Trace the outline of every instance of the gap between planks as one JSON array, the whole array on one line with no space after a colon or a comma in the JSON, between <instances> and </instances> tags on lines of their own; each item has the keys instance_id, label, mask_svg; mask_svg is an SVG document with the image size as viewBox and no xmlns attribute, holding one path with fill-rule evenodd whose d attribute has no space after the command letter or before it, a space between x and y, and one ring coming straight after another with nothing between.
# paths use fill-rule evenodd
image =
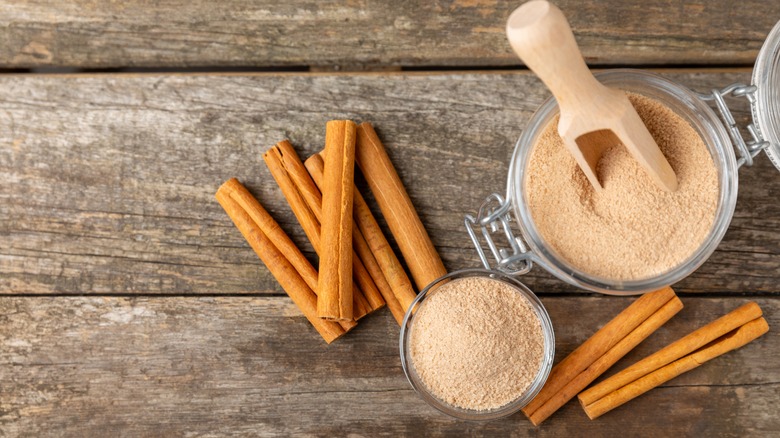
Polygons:
<instances>
[{"instance_id":1,"label":"gap between planks","mask_svg":"<svg viewBox=\"0 0 780 438\"><path fill-rule=\"evenodd\" d=\"M72 78L103 78L110 76L121 78L154 77L177 77L200 76L231 77L258 77L301 76L305 77L330 76L439 76L468 74L473 75L509 74L534 75L527 68L519 66L515 68L482 66L473 69L464 67L417 70L419 69L398 70L360 71L300 71L296 70L260 71L243 70L239 69L228 71L217 69L213 70L185 69L160 70L154 69L147 71L124 71L46 72L21 72L13 71L6 73L0 72L0 78L31 77ZM623 66L589 66L595 72L619 69L640 69L662 74L667 73L683 74L692 73L722 74L735 73L750 73L753 69L753 65L739 66L656 66L627 65Z\"/></svg>"}]
</instances>

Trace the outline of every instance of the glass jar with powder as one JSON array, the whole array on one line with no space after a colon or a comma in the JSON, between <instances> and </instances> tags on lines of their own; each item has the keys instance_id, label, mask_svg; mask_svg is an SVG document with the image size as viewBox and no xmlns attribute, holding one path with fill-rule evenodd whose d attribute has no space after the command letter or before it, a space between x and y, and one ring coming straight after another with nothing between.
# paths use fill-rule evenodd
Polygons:
<instances>
[{"instance_id":1,"label":"glass jar with powder","mask_svg":"<svg viewBox=\"0 0 780 438\"><path fill-rule=\"evenodd\" d=\"M669 79L642 70L612 70L596 75L603 84L627 91L635 107L677 174L680 186L676 192L666 193L652 183L620 145L611 148L600 161L598 171L604 189L598 193L586 181L565 149L556 132L558 108L554 99L549 99L536 112L518 141L510 165L506 196L494 194L487 199L476 216L466 216L467 228L484 266L513 275L525 274L536 263L557 277L575 286L608 294L634 294L658 289L684 279L706 261L721 241L730 223L736 204L739 166L752 164L754 158L763 150L780 170L780 26L779 22L768 37L758 56L751 85L734 84L712 94L698 94ZM751 104L753 123L748 128L751 139L744 140L724 100L725 96L746 97Z\"/></svg>"},{"instance_id":2,"label":"glass jar with powder","mask_svg":"<svg viewBox=\"0 0 780 438\"><path fill-rule=\"evenodd\" d=\"M425 401L445 413L460 419L485 420L507 416L520 410L541 390L551 369L554 355L554 338L552 324L545 308L535 295L523 285L511 277L499 272L472 269L454 272L439 279L421 291L408 310L401 328L400 341L401 362L408 380Z\"/></svg>"}]
</instances>

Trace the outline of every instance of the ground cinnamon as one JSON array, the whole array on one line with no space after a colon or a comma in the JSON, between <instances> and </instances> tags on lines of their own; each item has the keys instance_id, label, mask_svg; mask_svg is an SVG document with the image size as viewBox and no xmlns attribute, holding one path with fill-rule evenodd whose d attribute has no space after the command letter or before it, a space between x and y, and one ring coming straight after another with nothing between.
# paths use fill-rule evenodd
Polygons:
<instances>
[{"instance_id":1,"label":"ground cinnamon","mask_svg":"<svg viewBox=\"0 0 780 438\"><path fill-rule=\"evenodd\" d=\"M544 329L539 315L530 302L510 284L493 278L477 276L454 279L439 286L415 309L414 320L410 327L409 348L411 365L425 387L436 397L449 405L470 410L488 410L502 407L526 393L537 377L543 364L545 349Z\"/></svg>"},{"instance_id":2,"label":"ground cinnamon","mask_svg":"<svg viewBox=\"0 0 780 438\"><path fill-rule=\"evenodd\" d=\"M617 280L635 280L658 276L682 264L697 251L712 230L720 195L717 170L708 148L694 126L666 105L645 96L629 93L629 98L677 175L679 186L675 192L667 192L657 186L623 145L619 143L605 151L599 162L598 173L603 189L597 191L588 180L558 134L558 117L554 118L541 132L534 144L526 171L524 201L528 205L532 222L545 244L572 267L593 276Z\"/></svg>"}]
</instances>

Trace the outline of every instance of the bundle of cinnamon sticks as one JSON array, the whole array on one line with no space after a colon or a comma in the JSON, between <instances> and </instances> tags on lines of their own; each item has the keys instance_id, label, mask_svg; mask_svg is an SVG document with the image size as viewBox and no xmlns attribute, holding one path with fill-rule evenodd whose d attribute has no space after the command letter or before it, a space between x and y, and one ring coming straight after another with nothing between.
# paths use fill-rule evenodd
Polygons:
<instances>
[{"instance_id":1,"label":"bundle of cinnamon sticks","mask_svg":"<svg viewBox=\"0 0 780 438\"><path fill-rule=\"evenodd\" d=\"M693 369L714 358L745 345L768 332L769 328L760 308L755 302L750 302L695 331L583 392L579 394L578 399L589 418L594 419L685 372Z\"/></svg>"},{"instance_id":2,"label":"bundle of cinnamon sticks","mask_svg":"<svg viewBox=\"0 0 780 438\"><path fill-rule=\"evenodd\" d=\"M373 127L368 122L358 125L346 119L327 122L324 152L312 155L304 165L288 140L281 141L262 155L266 164L319 258L319 272L313 267L255 198L235 178L228 181L217 190L217 199L252 247L280 284L328 344L355 326L358 319L387 305L399 325L416 295L414 287L362 195L354 184L354 166L357 161L419 289L446 273L443 264L417 214L401 181Z\"/></svg>"},{"instance_id":3,"label":"bundle of cinnamon sticks","mask_svg":"<svg viewBox=\"0 0 780 438\"><path fill-rule=\"evenodd\" d=\"M584 391L586 387L682 309L683 305L670 287L643 295L599 330L553 368L543 389L523 410L533 425L539 425L576 395L589 418L594 419L661 384L718 356L745 345L767 332L769 328L758 305L754 303L749 303L686 336L598 384Z\"/></svg>"},{"instance_id":4,"label":"bundle of cinnamon sticks","mask_svg":"<svg viewBox=\"0 0 780 438\"><path fill-rule=\"evenodd\" d=\"M543 389L523 410L526 415L535 426L540 424L631 350L682 309L683 305L672 289L667 287L661 290L643 295L599 330L553 368Z\"/></svg>"}]
</instances>

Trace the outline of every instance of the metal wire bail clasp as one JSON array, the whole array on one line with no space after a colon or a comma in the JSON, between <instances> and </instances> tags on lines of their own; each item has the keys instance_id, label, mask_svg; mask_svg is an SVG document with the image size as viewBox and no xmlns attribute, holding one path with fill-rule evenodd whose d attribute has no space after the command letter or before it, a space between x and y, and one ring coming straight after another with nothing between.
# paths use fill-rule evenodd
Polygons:
<instances>
[{"instance_id":1,"label":"metal wire bail clasp","mask_svg":"<svg viewBox=\"0 0 780 438\"><path fill-rule=\"evenodd\" d=\"M769 142L764 139L753 123L747 125L747 129L753 139L746 142L743 138L741 133L731 112L723 98L731 94L735 97L745 97L751 105L754 105L756 100L755 93L758 88L754 85L748 85L736 83L728 86L720 90L711 90L710 94L697 93L700 98L705 101L714 101L718 109L722 119L737 150L739 157L737 160L737 168L743 165L752 166L754 157L761 151L769 146Z\"/></svg>"},{"instance_id":2,"label":"metal wire bail clasp","mask_svg":"<svg viewBox=\"0 0 780 438\"><path fill-rule=\"evenodd\" d=\"M497 193L492 193L480 206L477 217L470 215L465 215L465 222L466 228L483 264L486 269L497 269L509 275L521 275L530 271L533 265L526 244L519 238L514 236L511 227L511 206L509 201ZM509 242L509 248L499 248L494 241L493 236L503 231L504 238ZM491 265L477 230L479 230L497 263L495 267Z\"/></svg>"}]
</instances>

